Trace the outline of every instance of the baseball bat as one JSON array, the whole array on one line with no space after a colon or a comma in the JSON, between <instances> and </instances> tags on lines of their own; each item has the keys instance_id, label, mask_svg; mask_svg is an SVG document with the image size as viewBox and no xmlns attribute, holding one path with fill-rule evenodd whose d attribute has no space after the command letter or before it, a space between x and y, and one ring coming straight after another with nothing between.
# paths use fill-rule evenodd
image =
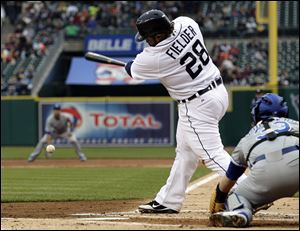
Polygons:
<instances>
[{"instance_id":1,"label":"baseball bat","mask_svg":"<svg viewBox=\"0 0 300 231\"><path fill-rule=\"evenodd\" d=\"M92 52L88 52L85 54L85 58L88 60L102 63L112 64L121 66L125 66L126 64L126 63L112 58Z\"/></svg>"}]
</instances>

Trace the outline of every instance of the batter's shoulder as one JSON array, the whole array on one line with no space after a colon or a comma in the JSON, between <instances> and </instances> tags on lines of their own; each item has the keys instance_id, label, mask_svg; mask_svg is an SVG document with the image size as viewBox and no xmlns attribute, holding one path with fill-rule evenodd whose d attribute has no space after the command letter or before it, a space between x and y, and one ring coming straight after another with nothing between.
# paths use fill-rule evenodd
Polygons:
<instances>
[{"instance_id":1,"label":"batter's shoulder","mask_svg":"<svg viewBox=\"0 0 300 231\"><path fill-rule=\"evenodd\" d=\"M158 52L155 52L155 51L150 48L152 47L148 47L144 49L143 52L137 55L134 61L135 64L141 64L153 67L156 67L158 62L159 56L162 55Z\"/></svg>"},{"instance_id":2,"label":"batter's shoulder","mask_svg":"<svg viewBox=\"0 0 300 231\"><path fill-rule=\"evenodd\" d=\"M173 21L176 25L176 23L180 24L179 23L184 26L191 26L195 28L199 28L198 23L193 19L189 17L185 16L182 16L178 17L174 20Z\"/></svg>"},{"instance_id":3,"label":"batter's shoulder","mask_svg":"<svg viewBox=\"0 0 300 231\"><path fill-rule=\"evenodd\" d=\"M172 21L176 22L195 22L195 20L187 16L180 16L178 17Z\"/></svg>"}]
</instances>

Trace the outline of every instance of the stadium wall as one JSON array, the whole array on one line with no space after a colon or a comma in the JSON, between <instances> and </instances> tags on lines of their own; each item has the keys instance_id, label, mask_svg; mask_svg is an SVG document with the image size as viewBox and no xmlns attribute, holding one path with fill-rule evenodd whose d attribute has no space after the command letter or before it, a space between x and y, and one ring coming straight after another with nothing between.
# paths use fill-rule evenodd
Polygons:
<instances>
[{"instance_id":1,"label":"stadium wall","mask_svg":"<svg viewBox=\"0 0 300 231\"><path fill-rule=\"evenodd\" d=\"M44 98L20 97L1 97L1 146L31 146L36 144L39 138L39 128L38 124L39 118L38 111L39 103L46 99ZM236 88L229 88L229 107L226 114L219 125L224 146L235 146L241 137L249 130L251 119L250 112L251 102L255 95L255 88L240 87ZM299 120L299 88L295 87L283 88L279 90L279 95L283 96L288 101L289 109L289 117L296 120ZM68 100L67 98L47 98L47 101L55 101L64 102ZM174 114L174 122L176 126L177 115L176 104L174 101ZM86 98L83 99L88 101L96 99L94 97ZM129 97L135 100L140 97ZM109 98L114 99L114 96ZM126 99L126 96L121 98ZM267 92L269 90L263 89Z\"/></svg>"}]
</instances>

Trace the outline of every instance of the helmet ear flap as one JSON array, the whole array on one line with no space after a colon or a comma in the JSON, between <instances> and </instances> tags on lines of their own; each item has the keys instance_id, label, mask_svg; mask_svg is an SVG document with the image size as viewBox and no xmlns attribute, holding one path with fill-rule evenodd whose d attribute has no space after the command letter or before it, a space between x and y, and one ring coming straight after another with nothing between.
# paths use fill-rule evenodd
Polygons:
<instances>
[{"instance_id":1,"label":"helmet ear flap","mask_svg":"<svg viewBox=\"0 0 300 231\"><path fill-rule=\"evenodd\" d=\"M259 113L259 107L261 103L261 99L259 99L252 108L251 112L252 118L252 124L255 125L258 121L259 120L257 116Z\"/></svg>"}]
</instances>

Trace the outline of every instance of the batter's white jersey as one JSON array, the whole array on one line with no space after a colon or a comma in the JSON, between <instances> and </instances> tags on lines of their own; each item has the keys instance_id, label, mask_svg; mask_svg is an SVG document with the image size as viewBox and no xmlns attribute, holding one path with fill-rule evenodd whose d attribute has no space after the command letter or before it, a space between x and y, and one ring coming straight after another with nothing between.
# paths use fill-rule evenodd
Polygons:
<instances>
[{"instance_id":1,"label":"batter's white jersey","mask_svg":"<svg viewBox=\"0 0 300 231\"><path fill-rule=\"evenodd\" d=\"M214 80L220 77L220 73L218 69L214 64L209 56L205 46L202 34L198 25L194 20L188 17L181 16L174 20L174 30L171 36L157 44L155 47L148 47L144 48L143 52L137 55L131 67L131 74L133 78L145 80L150 79L160 79L161 82L166 88L173 99L178 100L185 99L193 95L198 91L206 87Z\"/></svg>"}]
</instances>

